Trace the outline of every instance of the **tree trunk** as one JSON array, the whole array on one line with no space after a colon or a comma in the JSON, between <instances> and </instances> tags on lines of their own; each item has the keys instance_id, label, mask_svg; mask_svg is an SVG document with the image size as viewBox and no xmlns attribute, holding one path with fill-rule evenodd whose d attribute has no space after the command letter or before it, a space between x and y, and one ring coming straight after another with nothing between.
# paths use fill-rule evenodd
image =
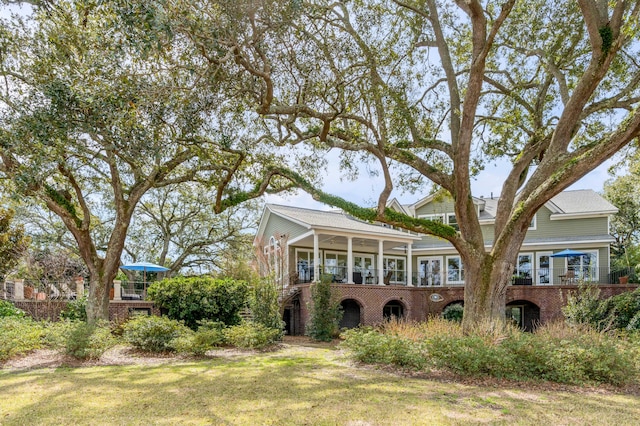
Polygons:
<instances>
[{"instance_id":1,"label":"tree trunk","mask_svg":"<svg viewBox=\"0 0 640 426\"><path fill-rule=\"evenodd\" d=\"M478 327L493 327L496 323L503 324L505 320L505 311L506 291L513 274L514 263L505 260L501 261L494 261L490 254L486 254L478 259L472 260L464 265L466 272L465 283L463 329L467 333Z\"/></svg>"},{"instance_id":2,"label":"tree trunk","mask_svg":"<svg viewBox=\"0 0 640 426\"><path fill-rule=\"evenodd\" d=\"M524 240L530 219L522 218L518 223L504 228L496 238L492 251L487 253L477 248L476 256L462 254L465 271L465 282L463 328L465 333L470 332L478 328L494 328L505 323L506 292L513 276L520 248Z\"/></svg>"},{"instance_id":3,"label":"tree trunk","mask_svg":"<svg viewBox=\"0 0 640 426\"><path fill-rule=\"evenodd\" d=\"M90 280L89 293L86 306L87 320L90 323L94 323L99 320L109 320L109 289L112 281L107 282L105 274L90 274Z\"/></svg>"}]
</instances>

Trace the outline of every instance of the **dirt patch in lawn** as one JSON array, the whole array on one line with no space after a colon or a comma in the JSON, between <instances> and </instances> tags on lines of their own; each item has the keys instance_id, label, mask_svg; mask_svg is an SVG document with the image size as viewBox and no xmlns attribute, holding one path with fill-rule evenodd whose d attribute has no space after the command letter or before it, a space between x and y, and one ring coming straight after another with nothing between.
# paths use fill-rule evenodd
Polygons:
<instances>
[{"instance_id":1,"label":"dirt patch in lawn","mask_svg":"<svg viewBox=\"0 0 640 426\"><path fill-rule=\"evenodd\" d=\"M8 370L19 370L45 368L97 366L102 365L155 365L185 361L192 359L188 357L169 353L163 354L147 353L138 351L130 347L121 345L113 348L104 353L99 359L89 360L79 360L58 350L44 349L36 350L26 355L11 359L0 365L0 368ZM335 349L339 341L325 342L316 342L304 336L285 336L282 342L261 352L278 351L292 346L296 347L315 348ZM231 348L222 348L208 352L205 358L231 358L249 356L261 351L246 350Z\"/></svg>"}]
</instances>

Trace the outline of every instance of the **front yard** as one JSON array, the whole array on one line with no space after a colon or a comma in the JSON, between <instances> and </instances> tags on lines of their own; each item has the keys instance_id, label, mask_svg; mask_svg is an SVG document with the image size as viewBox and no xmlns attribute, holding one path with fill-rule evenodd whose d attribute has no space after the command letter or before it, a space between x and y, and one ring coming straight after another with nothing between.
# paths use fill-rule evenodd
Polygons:
<instances>
[{"instance_id":1,"label":"front yard","mask_svg":"<svg viewBox=\"0 0 640 426\"><path fill-rule=\"evenodd\" d=\"M361 425L412 424L614 424L618 425L635 424L640 416L640 396L614 392L601 388L585 389L577 387L504 383L497 381L457 383L444 378L437 380L355 365L333 346L308 344L303 340L285 342L279 350L263 353L223 350L206 359L190 360L175 358L135 358L120 349L106 354L102 363L123 365L79 365L75 367L60 367L60 360L41 360L38 368L25 368L29 363L14 360L0 369L0 423L4 425L47 424L329 424Z\"/></svg>"}]
</instances>

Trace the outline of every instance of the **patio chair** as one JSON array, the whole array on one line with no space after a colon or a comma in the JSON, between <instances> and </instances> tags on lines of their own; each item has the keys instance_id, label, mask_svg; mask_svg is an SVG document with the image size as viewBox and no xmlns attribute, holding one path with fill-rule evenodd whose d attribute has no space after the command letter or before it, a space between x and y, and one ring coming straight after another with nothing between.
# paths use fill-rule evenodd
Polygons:
<instances>
[{"instance_id":1,"label":"patio chair","mask_svg":"<svg viewBox=\"0 0 640 426\"><path fill-rule=\"evenodd\" d=\"M574 283L576 278L574 270L567 270L565 274L564 275L560 275L561 283L562 284L567 284Z\"/></svg>"}]
</instances>

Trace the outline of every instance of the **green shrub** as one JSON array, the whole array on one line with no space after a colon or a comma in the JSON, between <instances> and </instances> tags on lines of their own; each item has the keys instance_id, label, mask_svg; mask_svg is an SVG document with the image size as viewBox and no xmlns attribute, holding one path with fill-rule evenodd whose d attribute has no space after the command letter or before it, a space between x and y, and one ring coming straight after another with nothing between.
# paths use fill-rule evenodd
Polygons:
<instances>
[{"instance_id":1,"label":"green shrub","mask_svg":"<svg viewBox=\"0 0 640 426\"><path fill-rule=\"evenodd\" d=\"M459 303L454 304L450 305L445 308L442 313L442 317L447 320L462 323L464 309L463 305Z\"/></svg>"},{"instance_id":2,"label":"green shrub","mask_svg":"<svg viewBox=\"0 0 640 426\"><path fill-rule=\"evenodd\" d=\"M22 318L26 316L25 312L18 308L12 303L10 301L0 300L0 318L15 317Z\"/></svg>"},{"instance_id":3,"label":"green shrub","mask_svg":"<svg viewBox=\"0 0 640 426\"><path fill-rule=\"evenodd\" d=\"M614 329L626 329L634 317L640 313L640 288L632 292L625 292L609 298L601 302L599 310L600 315L605 318L604 325Z\"/></svg>"},{"instance_id":4,"label":"green shrub","mask_svg":"<svg viewBox=\"0 0 640 426\"><path fill-rule=\"evenodd\" d=\"M81 321L73 323L67 337L65 348L66 353L80 359L98 359L106 351L117 344L117 340L111 333L108 323L89 324Z\"/></svg>"},{"instance_id":5,"label":"green shrub","mask_svg":"<svg viewBox=\"0 0 640 426\"><path fill-rule=\"evenodd\" d=\"M321 281L311 286L311 302L309 305L309 321L306 327L306 334L317 341L330 341L339 335L339 324L343 314L341 306L331 287L331 275L323 275Z\"/></svg>"},{"instance_id":6,"label":"green shrub","mask_svg":"<svg viewBox=\"0 0 640 426\"><path fill-rule=\"evenodd\" d=\"M144 351L153 352L163 352L174 351L172 341L192 332L180 322L166 317L150 316L137 316L123 325L123 334L124 340L136 348Z\"/></svg>"},{"instance_id":7,"label":"green shrub","mask_svg":"<svg viewBox=\"0 0 640 426\"><path fill-rule=\"evenodd\" d=\"M168 279L153 283L148 290L148 296L169 318L181 321L193 330L197 329L199 321L204 319L223 322L228 325L238 324L241 320L239 313L241 309L245 307L247 302L248 288L246 282L227 279L214 279L209 276L185 278L181 277Z\"/></svg>"},{"instance_id":8,"label":"green shrub","mask_svg":"<svg viewBox=\"0 0 640 426\"><path fill-rule=\"evenodd\" d=\"M567 304L561 309L568 323L576 325L583 324L588 324L598 328L604 318L601 311L600 304L600 290L597 286L590 284L584 284L579 284L577 292L570 292L567 297Z\"/></svg>"},{"instance_id":9,"label":"green shrub","mask_svg":"<svg viewBox=\"0 0 640 426\"><path fill-rule=\"evenodd\" d=\"M424 368L428 365L428 357L422 344L401 336L381 333L369 327L346 330L342 335L344 339L340 346L350 350L354 358L360 362L366 363L388 365L396 365L405 368L420 370Z\"/></svg>"},{"instance_id":10,"label":"green shrub","mask_svg":"<svg viewBox=\"0 0 640 426\"><path fill-rule=\"evenodd\" d=\"M60 313L59 317L61 320L78 321L87 321L86 306L86 296L75 300L69 301L65 307Z\"/></svg>"},{"instance_id":11,"label":"green shrub","mask_svg":"<svg viewBox=\"0 0 640 426\"><path fill-rule=\"evenodd\" d=\"M228 328L224 330L224 335L227 342L231 345L239 348L254 349L260 349L270 345L281 339L282 333L280 329L268 328L261 324L247 321L240 324Z\"/></svg>"},{"instance_id":12,"label":"green shrub","mask_svg":"<svg viewBox=\"0 0 640 426\"><path fill-rule=\"evenodd\" d=\"M250 292L249 300L249 304L252 316L254 322L259 323L268 328L279 329L283 329L284 323L281 318L280 305L278 299L278 291L276 286L272 279L266 278L254 282Z\"/></svg>"},{"instance_id":13,"label":"green shrub","mask_svg":"<svg viewBox=\"0 0 640 426\"><path fill-rule=\"evenodd\" d=\"M45 331L41 323L36 322L29 317L22 318L11 316L9 317L0 318L0 361L4 361L14 356L26 353L42 347L42 341Z\"/></svg>"},{"instance_id":14,"label":"green shrub","mask_svg":"<svg viewBox=\"0 0 640 426\"><path fill-rule=\"evenodd\" d=\"M535 334L508 328L488 334L480 332L464 335L441 325L436 319L435 325L407 323L384 326L380 331L369 328L349 330L342 334L344 341L341 345L349 349L352 356L360 362L392 365L419 370L434 367L466 376L482 377L487 376L517 380L546 380L569 384L602 383L622 385L640 382L640 333L632 332L615 336L598 332L586 326L549 325L539 328Z\"/></svg>"},{"instance_id":15,"label":"green shrub","mask_svg":"<svg viewBox=\"0 0 640 426\"><path fill-rule=\"evenodd\" d=\"M225 344L226 340L224 331L226 327L224 323L204 320L199 323L197 332L186 333L171 342L171 345L176 352L190 354L198 356L204 355L208 351Z\"/></svg>"},{"instance_id":16,"label":"green shrub","mask_svg":"<svg viewBox=\"0 0 640 426\"><path fill-rule=\"evenodd\" d=\"M45 333L43 337L43 345L49 348L56 349L66 349L68 338L73 329L76 325L76 322L65 320L52 322L44 322Z\"/></svg>"}]
</instances>

